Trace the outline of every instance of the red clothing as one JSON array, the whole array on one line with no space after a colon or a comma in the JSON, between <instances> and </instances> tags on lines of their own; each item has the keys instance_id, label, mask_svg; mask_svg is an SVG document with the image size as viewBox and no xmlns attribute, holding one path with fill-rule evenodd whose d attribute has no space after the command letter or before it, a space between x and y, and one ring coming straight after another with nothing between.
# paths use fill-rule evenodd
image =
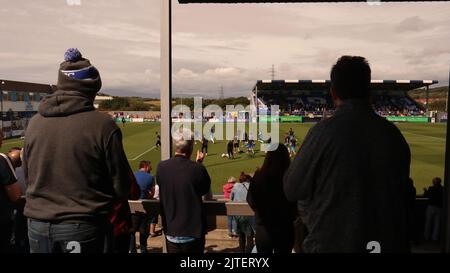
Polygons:
<instances>
[{"instance_id":1,"label":"red clothing","mask_svg":"<svg viewBox=\"0 0 450 273\"><path fill-rule=\"evenodd\" d=\"M236 182L231 183L233 182L227 182L223 187L224 198L229 199L230 199L230 195L235 183Z\"/></svg>"},{"instance_id":2,"label":"red clothing","mask_svg":"<svg viewBox=\"0 0 450 273\"><path fill-rule=\"evenodd\" d=\"M119 200L113 207L113 212L111 216L110 221L113 227L113 235L118 236L122 234L128 233L131 226L131 211L127 200ZM129 171L129 177L131 184L131 188L129 196L129 200L138 200L140 196L140 189L138 185L134 175L131 169Z\"/></svg>"}]
</instances>

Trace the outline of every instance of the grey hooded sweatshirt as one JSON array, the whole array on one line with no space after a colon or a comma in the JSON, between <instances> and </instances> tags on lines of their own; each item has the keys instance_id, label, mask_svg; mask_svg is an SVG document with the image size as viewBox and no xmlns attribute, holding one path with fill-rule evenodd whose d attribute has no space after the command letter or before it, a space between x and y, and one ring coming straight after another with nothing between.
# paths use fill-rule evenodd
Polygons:
<instances>
[{"instance_id":1,"label":"grey hooded sweatshirt","mask_svg":"<svg viewBox=\"0 0 450 273\"><path fill-rule=\"evenodd\" d=\"M25 215L33 219L50 222L107 221L113 204L118 200L127 198L130 187L129 173L130 169L126 156L123 149L121 131L110 117L94 110L92 98L83 93L75 91L58 91L41 101L38 114L33 117L29 123L25 136L24 159L24 169L27 185Z\"/></svg>"}]
</instances>

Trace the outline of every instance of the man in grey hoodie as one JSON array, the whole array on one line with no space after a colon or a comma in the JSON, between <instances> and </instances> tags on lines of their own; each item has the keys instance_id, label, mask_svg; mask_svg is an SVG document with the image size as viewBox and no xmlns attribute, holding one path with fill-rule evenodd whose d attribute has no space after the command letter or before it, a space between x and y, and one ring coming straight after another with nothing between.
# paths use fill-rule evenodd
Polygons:
<instances>
[{"instance_id":1,"label":"man in grey hoodie","mask_svg":"<svg viewBox=\"0 0 450 273\"><path fill-rule=\"evenodd\" d=\"M103 252L106 238L110 230L109 217L114 203L127 198L130 188L129 172L130 167L123 149L121 132L117 125L107 115L95 111L93 104L94 99L101 86L101 78L96 68L75 49L69 49L65 54L65 61L60 65L57 88L53 94L43 99L39 107L39 113L31 119L25 137L23 168L28 187L26 197L25 215L28 219L30 247L32 253L73 252Z\"/></svg>"}]
</instances>

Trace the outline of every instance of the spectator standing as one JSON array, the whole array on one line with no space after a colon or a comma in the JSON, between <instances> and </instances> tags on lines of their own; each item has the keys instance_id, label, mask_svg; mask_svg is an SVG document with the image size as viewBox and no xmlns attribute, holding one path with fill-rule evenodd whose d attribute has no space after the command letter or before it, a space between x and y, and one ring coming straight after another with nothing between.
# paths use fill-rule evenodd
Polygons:
<instances>
[{"instance_id":1,"label":"spectator standing","mask_svg":"<svg viewBox=\"0 0 450 273\"><path fill-rule=\"evenodd\" d=\"M151 217L150 224L150 237L153 237L158 235L158 233L156 231L156 226L158 223L158 219L159 215L157 214L153 214L149 216ZM159 186L155 182L153 199L158 200L159 200Z\"/></svg>"},{"instance_id":2,"label":"spectator standing","mask_svg":"<svg viewBox=\"0 0 450 273\"><path fill-rule=\"evenodd\" d=\"M370 92L371 72L368 62L362 57L342 56L331 69L331 95L337 108L334 116L318 123L309 131L302 145L284 178L284 191L288 200L299 201L302 210L306 212L305 223L309 232L302 247L305 252L369 252L374 244L381 252L410 252L408 222L411 208L409 183L410 155L409 146L397 127L374 112L370 104Z\"/></svg>"},{"instance_id":3,"label":"spectator standing","mask_svg":"<svg viewBox=\"0 0 450 273\"><path fill-rule=\"evenodd\" d=\"M108 246L105 248L105 252L120 253L128 253L131 235L132 223L131 214L131 210L127 199L121 199L116 202L113 207L113 212L110 218L110 222L112 226L112 234L111 239L107 241L111 246L111 250ZM138 200L140 196L140 189L137 183L133 173L131 169L129 169L130 192L128 198L130 200Z\"/></svg>"},{"instance_id":4,"label":"spectator standing","mask_svg":"<svg viewBox=\"0 0 450 273\"><path fill-rule=\"evenodd\" d=\"M246 200L255 212L256 224L256 233L255 237L258 253L291 253L294 243L294 223L297 213L296 203L287 200L283 191L283 177L290 164L289 152L284 145L279 144L276 150L268 152L262 167L256 171L249 189L249 193Z\"/></svg>"},{"instance_id":5,"label":"spectator standing","mask_svg":"<svg viewBox=\"0 0 450 273\"><path fill-rule=\"evenodd\" d=\"M226 184L223 186L223 190L224 198L230 200L230 196L233 188L235 184L237 181L235 177L231 176L228 180ZM236 221L235 221L233 216L227 216L228 238L229 237L234 237L236 234Z\"/></svg>"},{"instance_id":6,"label":"spectator standing","mask_svg":"<svg viewBox=\"0 0 450 273\"><path fill-rule=\"evenodd\" d=\"M426 210L426 217L424 234L425 240L431 240L435 241L439 240L439 231L441 223L441 212L443 204L443 199L444 193L441 178L435 177L432 181L432 186L425 190L424 197L429 198L429 203Z\"/></svg>"},{"instance_id":7,"label":"spectator standing","mask_svg":"<svg viewBox=\"0 0 450 273\"><path fill-rule=\"evenodd\" d=\"M160 189L160 199L162 223L166 235L167 251L170 253L203 253L205 245L205 236L207 231L206 220L206 213L203 206L202 196L207 194L210 190L211 180L206 168L201 164L205 156L198 150L197 155L196 162L190 160L193 150L193 146L194 142L191 133L184 133L182 137L178 136L174 142L175 152L175 157L161 162L158 165L156 179Z\"/></svg>"},{"instance_id":8,"label":"spectator standing","mask_svg":"<svg viewBox=\"0 0 450 273\"><path fill-rule=\"evenodd\" d=\"M234 216L236 223L236 232L239 237L239 246L242 253L251 253L254 246L254 234L253 223L254 221L253 216ZM246 202L247 198L248 190L249 190L251 177L243 173L242 172L238 183L236 183L233 188L230 197L232 202Z\"/></svg>"},{"instance_id":9,"label":"spectator standing","mask_svg":"<svg viewBox=\"0 0 450 273\"><path fill-rule=\"evenodd\" d=\"M151 218L149 214L139 212L132 215L132 223L131 236L129 246L131 253L136 253L136 240L135 233L139 231L140 250L142 254L147 252L147 240L149 236L149 226ZM141 193L139 199L149 199L153 198L154 192L154 179L151 173L151 162L143 160L139 164L139 171L135 172L134 175L138 184Z\"/></svg>"},{"instance_id":10,"label":"spectator standing","mask_svg":"<svg viewBox=\"0 0 450 273\"><path fill-rule=\"evenodd\" d=\"M8 253L14 251L10 243L13 230L13 212L16 205L20 201L22 193L18 182L14 172L14 168L6 155L0 153L0 253ZM0 129L0 148L3 140L3 133Z\"/></svg>"},{"instance_id":11,"label":"spectator standing","mask_svg":"<svg viewBox=\"0 0 450 273\"><path fill-rule=\"evenodd\" d=\"M409 238L411 243L416 244L417 244L419 238L418 235L419 235L418 230L418 226L416 222L417 221L416 212L416 202L417 192L412 178L408 178L409 194L409 199L411 210L408 212L410 213L409 218L409 225L408 223L409 231Z\"/></svg>"},{"instance_id":12,"label":"spectator standing","mask_svg":"<svg viewBox=\"0 0 450 273\"><path fill-rule=\"evenodd\" d=\"M24 214L29 218L28 225L31 253L78 252L85 253L104 252L105 241L111 233L110 215L113 210L113 206L122 200L127 200L130 190L130 168L122 144L122 134L116 124L105 114L95 111L93 104L95 97L101 86L101 78L97 69L75 49L69 49L65 54L65 61L60 65L57 88L55 92L41 101L38 113L31 120L26 132L23 161L24 172L28 187Z\"/></svg>"},{"instance_id":13,"label":"spectator standing","mask_svg":"<svg viewBox=\"0 0 450 273\"><path fill-rule=\"evenodd\" d=\"M15 206L13 219L14 223L12 243L15 249L16 253L20 253L29 254L29 243L28 236L27 219L23 214L24 206L24 202L20 202ZM10 161L15 173L16 177L21 189L20 191L23 197L26 191L26 187L23 174L21 154L22 154L22 149L19 147L14 147L9 150L7 157ZM22 197L20 201L24 201Z\"/></svg>"}]
</instances>

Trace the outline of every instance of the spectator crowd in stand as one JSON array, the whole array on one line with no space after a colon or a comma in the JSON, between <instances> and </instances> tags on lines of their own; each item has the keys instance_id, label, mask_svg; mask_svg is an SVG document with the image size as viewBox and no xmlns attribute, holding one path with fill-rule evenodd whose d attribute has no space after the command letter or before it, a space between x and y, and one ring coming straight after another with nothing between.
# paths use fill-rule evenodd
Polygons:
<instances>
[{"instance_id":1,"label":"spectator crowd in stand","mask_svg":"<svg viewBox=\"0 0 450 273\"><path fill-rule=\"evenodd\" d=\"M0 154L0 252L41 253L120 253L137 252L136 233L139 233L139 251L146 254L148 237L157 235L155 227L159 216L131 212L128 200L158 199L167 253L204 253L207 230L207 216L203 202L211 198L211 179L203 163L209 140L203 139L202 151L194 151L194 136L185 128L174 134L175 157L160 162L153 177L151 162L144 160L139 163L139 169L133 174L123 148L121 130L108 115L95 111L93 104L95 96L102 84L99 71L75 49L69 49L59 67L57 90L41 102L38 114L31 119L27 130L23 149L16 147L11 149L8 154ZM232 202L248 202L255 216L228 216L228 232L230 237L238 237L240 252L278 253L303 252L368 252L373 245L380 252L410 252L411 230L415 191L409 172L411 156L408 144L397 127L378 115L370 103L370 66L363 57L341 56L331 70L331 99L336 108L334 115L311 128L298 151L296 147L297 140L292 129L286 134L286 145L278 144L275 150L267 152L262 166L252 175L242 172L237 179L230 176L223 188L225 198ZM424 235L426 240L438 240L443 198L442 179L435 177L423 195L429 199ZM229 157L240 150L238 139L227 144ZM410 103L409 114L419 111ZM0 132L0 146L4 136ZM298 228L302 226L301 237ZM195 161L190 158L196 154Z\"/></svg>"},{"instance_id":2,"label":"spectator crowd in stand","mask_svg":"<svg viewBox=\"0 0 450 273\"><path fill-rule=\"evenodd\" d=\"M377 91L372 93L371 98L372 98L371 103L373 109L381 116L425 116L425 109L410 97L403 91L383 92ZM285 104L269 100L272 104L281 104L282 114L287 116L291 115L302 116L322 116L326 114L334 113L336 109L331 97L329 94L320 96L322 95L315 93L309 95L303 95L295 101L287 101Z\"/></svg>"}]
</instances>

